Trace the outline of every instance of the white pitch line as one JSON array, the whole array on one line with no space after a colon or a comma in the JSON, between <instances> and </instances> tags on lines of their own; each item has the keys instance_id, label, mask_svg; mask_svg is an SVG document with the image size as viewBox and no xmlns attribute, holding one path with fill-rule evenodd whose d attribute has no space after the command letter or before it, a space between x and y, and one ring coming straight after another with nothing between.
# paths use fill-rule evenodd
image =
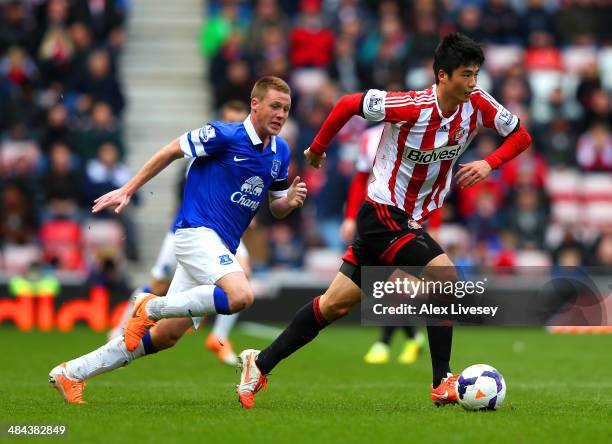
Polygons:
<instances>
[{"instance_id":1,"label":"white pitch line","mask_svg":"<svg viewBox=\"0 0 612 444\"><path fill-rule=\"evenodd\" d=\"M283 330L279 328L273 327L258 323L252 322L242 322L238 324L241 332L246 335L257 338L264 339L276 339L280 334Z\"/></svg>"}]
</instances>

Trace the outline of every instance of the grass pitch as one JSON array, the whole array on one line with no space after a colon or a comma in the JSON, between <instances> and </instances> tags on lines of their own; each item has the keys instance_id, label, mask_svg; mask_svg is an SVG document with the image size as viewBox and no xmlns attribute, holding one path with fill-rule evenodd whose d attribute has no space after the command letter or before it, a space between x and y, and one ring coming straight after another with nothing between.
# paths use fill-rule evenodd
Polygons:
<instances>
[{"instance_id":1,"label":"grass pitch","mask_svg":"<svg viewBox=\"0 0 612 444\"><path fill-rule=\"evenodd\" d=\"M473 363L489 363L502 372L508 384L507 397L501 410L494 412L465 412L458 405L437 409L429 400L430 366L427 350L412 367L396 363L374 366L364 364L361 357L378 335L377 329L339 326L329 327L312 343L277 367L270 378L268 393L259 393L251 411L240 409L234 389L239 377L237 370L220 364L203 346L204 332L188 335L173 349L136 361L126 368L91 379L85 392L86 405L66 405L47 384L47 373L56 364L96 348L104 341L105 335L78 328L70 334L52 333L22 333L11 327L0 327L0 349L2 353L2 376L0 380L0 423L5 430L9 424L65 424L69 430L66 436L30 440L84 443L177 442L227 443L232 442L267 443L405 442L478 443L583 443L612 442L612 336L551 336L541 329L510 329L458 328L455 332L452 364L456 372ZM263 348L270 340L247 336L238 326L233 335L235 348ZM394 357L399 353L403 333L398 331L394 341ZM5 436L0 440L25 442L31 439Z\"/></svg>"}]
</instances>

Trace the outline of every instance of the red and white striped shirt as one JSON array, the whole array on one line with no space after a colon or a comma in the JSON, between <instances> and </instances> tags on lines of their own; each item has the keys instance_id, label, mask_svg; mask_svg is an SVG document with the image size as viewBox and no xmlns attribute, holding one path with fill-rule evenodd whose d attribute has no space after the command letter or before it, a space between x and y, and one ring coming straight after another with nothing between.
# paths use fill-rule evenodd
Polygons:
<instances>
[{"instance_id":1,"label":"red and white striped shirt","mask_svg":"<svg viewBox=\"0 0 612 444\"><path fill-rule=\"evenodd\" d=\"M392 92L371 89L363 96L362 107L363 116L370 121L385 121L384 129L373 167L373 179L368 188L368 197L374 201L403 209L413 219L420 222L426 219L429 213L442 206L445 197L450 190L453 167L456 161L467 148L480 127L494 128L502 137L508 136L517 127L519 119L502 106L486 92L477 87L467 102L460 104L455 112L447 117L443 116L437 101L436 86L430 88L422 91Z\"/></svg>"},{"instance_id":2,"label":"red and white striped shirt","mask_svg":"<svg viewBox=\"0 0 612 444\"><path fill-rule=\"evenodd\" d=\"M357 172L370 173L372 168L373 163L380 143L385 124L380 124L365 130L359 140L358 153L355 165L355 169Z\"/></svg>"}]
</instances>

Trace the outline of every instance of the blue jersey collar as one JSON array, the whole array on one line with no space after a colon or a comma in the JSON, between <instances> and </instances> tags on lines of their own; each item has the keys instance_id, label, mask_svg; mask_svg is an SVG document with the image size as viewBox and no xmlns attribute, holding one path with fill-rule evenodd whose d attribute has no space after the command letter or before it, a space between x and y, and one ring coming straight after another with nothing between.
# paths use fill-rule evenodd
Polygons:
<instances>
[{"instance_id":1,"label":"blue jersey collar","mask_svg":"<svg viewBox=\"0 0 612 444\"><path fill-rule=\"evenodd\" d=\"M243 122L246 131L253 145L260 145L263 143L262 141L256 132L251 119L251 114L249 114ZM271 136L271 141L270 145L273 152L276 153L276 136Z\"/></svg>"}]
</instances>

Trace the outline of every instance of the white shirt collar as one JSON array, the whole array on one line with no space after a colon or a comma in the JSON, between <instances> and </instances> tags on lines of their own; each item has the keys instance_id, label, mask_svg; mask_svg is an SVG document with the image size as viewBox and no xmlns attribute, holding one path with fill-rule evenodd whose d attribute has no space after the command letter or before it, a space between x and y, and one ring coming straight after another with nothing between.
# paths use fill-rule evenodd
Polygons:
<instances>
[{"instance_id":1,"label":"white shirt collar","mask_svg":"<svg viewBox=\"0 0 612 444\"><path fill-rule=\"evenodd\" d=\"M249 114L243 122L245 128L248 134L253 145L259 145L263 143L260 138L256 132L256 131L251 120L251 114Z\"/></svg>"},{"instance_id":2,"label":"white shirt collar","mask_svg":"<svg viewBox=\"0 0 612 444\"><path fill-rule=\"evenodd\" d=\"M246 131L253 145L260 145L263 143L256 131L253 125L251 118L251 114L249 114L243 122ZM276 153L276 136L271 136L271 150Z\"/></svg>"}]
</instances>

